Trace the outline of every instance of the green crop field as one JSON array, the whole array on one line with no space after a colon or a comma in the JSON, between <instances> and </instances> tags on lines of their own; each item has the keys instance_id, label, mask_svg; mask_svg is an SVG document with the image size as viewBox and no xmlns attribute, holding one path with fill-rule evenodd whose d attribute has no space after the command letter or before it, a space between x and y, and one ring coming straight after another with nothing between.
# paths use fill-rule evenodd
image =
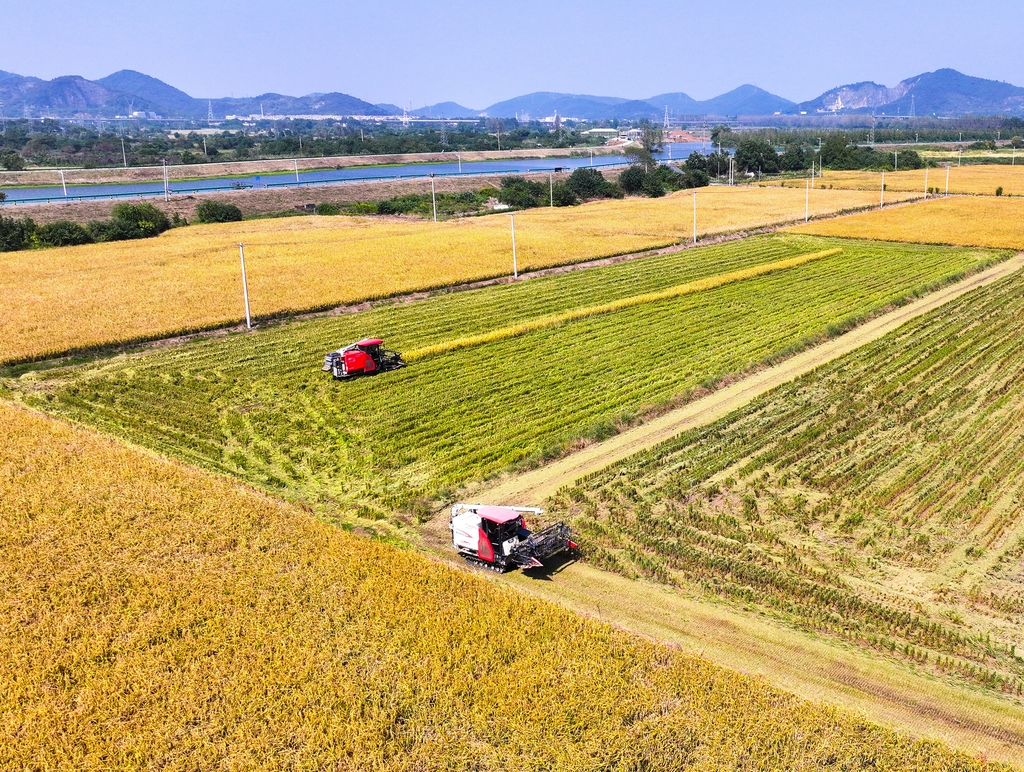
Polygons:
<instances>
[{"instance_id":1,"label":"green crop field","mask_svg":"<svg viewBox=\"0 0 1024 772\"><path fill-rule=\"evenodd\" d=\"M397 511L416 512L464 483L554 454L583 437L601 437L648 411L660 409L725 376L743 371L844 327L914 293L1008 256L1006 252L775 235L436 299L432 301L307 322L55 371L29 372L9 382L30 403L207 468L229 473L332 514L386 517ZM419 359L403 370L350 382L336 383L319 370L324 352L370 334L381 335L391 347L409 350L585 306L677 286L680 282L823 251L831 253L811 262L702 291L645 303Z\"/></svg>"},{"instance_id":2,"label":"green crop field","mask_svg":"<svg viewBox=\"0 0 1024 772\"><path fill-rule=\"evenodd\" d=\"M749 610L775 615L800 627L912 663L920 671L1018 696L1024 684L1024 576L1024 337L1024 276L1018 273L925 316L863 349L764 397L711 426L691 431L611 468L560 494L553 515L570 515L588 545L589 559L605 568L723 597Z\"/></svg>"}]
</instances>

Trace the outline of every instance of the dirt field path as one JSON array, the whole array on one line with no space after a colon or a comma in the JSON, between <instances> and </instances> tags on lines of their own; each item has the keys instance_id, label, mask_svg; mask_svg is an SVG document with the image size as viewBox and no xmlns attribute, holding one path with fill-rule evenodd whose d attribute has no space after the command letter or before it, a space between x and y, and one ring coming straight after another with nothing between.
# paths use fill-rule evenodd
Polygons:
<instances>
[{"instance_id":1,"label":"dirt field path","mask_svg":"<svg viewBox=\"0 0 1024 772\"><path fill-rule=\"evenodd\" d=\"M539 505L565 485L571 485L580 478L664 441L681 432L712 423L775 387L788 382L889 333L907 322L946 304L972 290L1003 278L1024 267L1024 252L962 281L944 288L870 321L841 336L796 355L779 364L749 376L709 395L627 431L539 468L473 491L473 499L486 502L531 505Z\"/></svg>"}]
</instances>

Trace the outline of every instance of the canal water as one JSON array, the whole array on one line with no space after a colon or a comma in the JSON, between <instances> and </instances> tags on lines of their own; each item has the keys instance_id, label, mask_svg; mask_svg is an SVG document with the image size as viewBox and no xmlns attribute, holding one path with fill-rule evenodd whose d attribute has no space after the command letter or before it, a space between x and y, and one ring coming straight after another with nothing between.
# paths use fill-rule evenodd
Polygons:
<instances>
[{"instance_id":1,"label":"canal water","mask_svg":"<svg viewBox=\"0 0 1024 772\"><path fill-rule=\"evenodd\" d=\"M551 171L557 169L571 170L581 167L603 168L621 166L628 162L625 156L591 156L567 158L519 159L460 162L454 153L451 161L380 167L369 166L289 172L263 173L245 177L213 177L200 180L170 181L167 193L173 195L235 190L329 185L359 182L425 178L432 174L438 177L463 177L500 174L516 174ZM60 183L58 172L53 172L56 184L36 187L15 187L3 189L7 196L4 208L50 202L163 196L165 192L163 182L68 185L66 191ZM683 160L692 152L711 148L698 143L670 143L657 157L662 160ZM172 175L175 167L168 167Z\"/></svg>"}]
</instances>

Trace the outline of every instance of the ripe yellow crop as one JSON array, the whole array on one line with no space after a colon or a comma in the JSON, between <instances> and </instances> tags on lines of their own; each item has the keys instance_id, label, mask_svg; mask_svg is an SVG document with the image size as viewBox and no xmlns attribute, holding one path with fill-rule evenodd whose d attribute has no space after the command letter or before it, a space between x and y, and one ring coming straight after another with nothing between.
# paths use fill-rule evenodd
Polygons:
<instances>
[{"instance_id":1,"label":"ripe yellow crop","mask_svg":"<svg viewBox=\"0 0 1024 772\"><path fill-rule=\"evenodd\" d=\"M578 308L503 327L483 333L442 342L413 350L404 355L406 360L412 361L433 355L481 344L503 340L564 323L650 303L666 300L722 286L734 282L801 265L811 261L842 253L842 248L834 248L692 281L657 291L611 301L603 304Z\"/></svg>"},{"instance_id":2,"label":"ripe yellow crop","mask_svg":"<svg viewBox=\"0 0 1024 772\"><path fill-rule=\"evenodd\" d=\"M260 317L316 309L509 274L513 271L509 217L491 216L438 223L341 217L312 217L200 226L172 230L155 239L0 254L0 363L44 357L82 348L164 336L238 323L244 317L238 243L245 242L252 314ZM693 213L690 191L663 198L597 202L570 209L538 209L516 214L516 230L520 271L664 246L692 238ZM699 190L697 224L702 236L801 220L804 214L804 191L718 186ZM810 196L812 216L872 205L873 195L854 191L819 191Z\"/></svg>"},{"instance_id":3,"label":"ripe yellow crop","mask_svg":"<svg viewBox=\"0 0 1024 772\"><path fill-rule=\"evenodd\" d=\"M1019 249L1024 249L1024 201L1015 198L977 197L957 197L939 199L912 206L883 209L793 227L792 232L818 235L896 241Z\"/></svg>"},{"instance_id":4,"label":"ripe yellow crop","mask_svg":"<svg viewBox=\"0 0 1024 772\"><path fill-rule=\"evenodd\" d=\"M0 403L0 764L0 768L61 770L164 769L500 770L873 768L929 771L1000 769L934 743L915 741L834 709L805 702L754 680L380 542L355 537L291 507L209 475L143 453L81 429Z\"/></svg>"},{"instance_id":5,"label":"ripe yellow crop","mask_svg":"<svg viewBox=\"0 0 1024 772\"><path fill-rule=\"evenodd\" d=\"M1003 188L1003 195L1024 195L1024 153L1021 165L974 165L949 168L949 194L985 195L995 196L997 188ZM899 192L915 194L919 197L924 197L926 186L943 195L946 191L947 170L941 167L926 169L885 172L886 196ZM826 171L823 177L815 180L815 189L826 188L880 192L881 173L865 171ZM783 187L804 189L805 183L803 179L782 181ZM781 183L773 182L765 185L777 185Z\"/></svg>"}]
</instances>

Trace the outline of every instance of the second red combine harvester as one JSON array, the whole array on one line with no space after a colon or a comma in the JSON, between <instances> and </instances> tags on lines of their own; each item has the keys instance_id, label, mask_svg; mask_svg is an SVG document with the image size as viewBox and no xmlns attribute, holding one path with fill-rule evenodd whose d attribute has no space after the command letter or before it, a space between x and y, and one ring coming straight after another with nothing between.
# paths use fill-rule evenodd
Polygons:
<instances>
[{"instance_id":1,"label":"second red combine harvester","mask_svg":"<svg viewBox=\"0 0 1024 772\"><path fill-rule=\"evenodd\" d=\"M362 375L368 375L404 367L405 363L400 353L385 349L380 338L367 338L327 354L322 368L323 372L331 372L335 379L342 379Z\"/></svg>"},{"instance_id":2,"label":"second red combine harvester","mask_svg":"<svg viewBox=\"0 0 1024 772\"><path fill-rule=\"evenodd\" d=\"M577 545L572 539L569 525L557 523L532 532L525 528L524 513L539 515L544 511L536 508L469 504L456 504L452 507L449 526L452 533L453 547L469 562L501 573L516 568L532 568L543 567L543 561L560 553L576 551Z\"/></svg>"}]
</instances>

